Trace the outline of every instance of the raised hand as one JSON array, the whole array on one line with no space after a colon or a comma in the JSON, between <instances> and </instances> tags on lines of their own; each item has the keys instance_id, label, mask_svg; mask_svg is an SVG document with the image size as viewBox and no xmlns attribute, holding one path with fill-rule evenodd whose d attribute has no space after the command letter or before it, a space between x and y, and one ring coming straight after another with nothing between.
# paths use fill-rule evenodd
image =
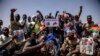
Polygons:
<instances>
[{"instance_id":1,"label":"raised hand","mask_svg":"<svg viewBox=\"0 0 100 56\"><path fill-rule=\"evenodd\" d=\"M80 6L80 9L84 8L82 7L84 6Z\"/></svg>"},{"instance_id":2,"label":"raised hand","mask_svg":"<svg viewBox=\"0 0 100 56\"><path fill-rule=\"evenodd\" d=\"M59 13L59 11L55 12L58 13Z\"/></svg>"},{"instance_id":3,"label":"raised hand","mask_svg":"<svg viewBox=\"0 0 100 56\"><path fill-rule=\"evenodd\" d=\"M40 13L40 11L38 10L35 12Z\"/></svg>"},{"instance_id":4,"label":"raised hand","mask_svg":"<svg viewBox=\"0 0 100 56\"><path fill-rule=\"evenodd\" d=\"M80 17L82 12L83 6L80 6L80 9L77 15L79 16L80 19Z\"/></svg>"},{"instance_id":5,"label":"raised hand","mask_svg":"<svg viewBox=\"0 0 100 56\"><path fill-rule=\"evenodd\" d=\"M12 10L11 8L11 12L14 12L18 9L13 8Z\"/></svg>"}]
</instances>

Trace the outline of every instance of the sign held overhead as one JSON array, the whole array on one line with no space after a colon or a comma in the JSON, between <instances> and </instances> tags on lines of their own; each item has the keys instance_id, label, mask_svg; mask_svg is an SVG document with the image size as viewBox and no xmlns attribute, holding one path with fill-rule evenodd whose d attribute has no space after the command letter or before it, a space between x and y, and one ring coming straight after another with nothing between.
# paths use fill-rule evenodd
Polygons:
<instances>
[{"instance_id":1,"label":"sign held overhead","mask_svg":"<svg viewBox=\"0 0 100 56\"><path fill-rule=\"evenodd\" d=\"M46 27L58 27L59 25L59 19L45 19L45 23Z\"/></svg>"}]
</instances>

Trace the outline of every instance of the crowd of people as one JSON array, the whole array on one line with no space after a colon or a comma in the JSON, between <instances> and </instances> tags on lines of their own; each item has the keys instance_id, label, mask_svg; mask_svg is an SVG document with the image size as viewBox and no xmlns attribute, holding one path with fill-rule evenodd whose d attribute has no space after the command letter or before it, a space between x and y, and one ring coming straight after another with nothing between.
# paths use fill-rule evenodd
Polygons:
<instances>
[{"instance_id":1,"label":"crowd of people","mask_svg":"<svg viewBox=\"0 0 100 56\"><path fill-rule=\"evenodd\" d=\"M80 42L82 38L90 38L88 37L92 36L95 43L94 50L95 50L93 56L97 56L99 51L97 51L100 46L100 32L99 30L95 32L90 28L95 27L99 27L97 23L95 23L92 19L92 15L87 15L87 21L86 23L82 23L82 20L81 22L80 17L82 13L83 6L80 6L80 9L77 15L71 15L73 14L66 12L68 11L63 11L61 14L58 10L55 15L56 16L52 16L52 13L49 13L49 15L44 15L38 10L36 11L37 15L30 17L32 16L28 16L25 14L23 14L22 18L19 14L15 14L15 12L18 10L16 9L11 9L10 18L10 23L9 27L3 27L2 29L3 22L4 21L0 20L0 56L2 55L3 56L73 56L71 55L78 56L82 56L82 54L80 52ZM58 19L59 21L59 26L57 27L47 27L45 24L45 19ZM83 56L85 56L84 54Z\"/></svg>"}]
</instances>

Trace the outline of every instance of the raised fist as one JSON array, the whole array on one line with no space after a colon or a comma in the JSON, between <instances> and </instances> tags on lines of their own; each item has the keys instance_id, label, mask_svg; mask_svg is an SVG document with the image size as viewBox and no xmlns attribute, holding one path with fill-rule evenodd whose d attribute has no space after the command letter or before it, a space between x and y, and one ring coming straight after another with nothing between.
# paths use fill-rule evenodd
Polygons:
<instances>
[{"instance_id":1,"label":"raised fist","mask_svg":"<svg viewBox=\"0 0 100 56\"><path fill-rule=\"evenodd\" d=\"M59 13L59 11L56 12Z\"/></svg>"},{"instance_id":2,"label":"raised fist","mask_svg":"<svg viewBox=\"0 0 100 56\"><path fill-rule=\"evenodd\" d=\"M80 6L81 10L83 7L84 6Z\"/></svg>"},{"instance_id":3,"label":"raised fist","mask_svg":"<svg viewBox=\"0 0 100 56\"><path fill-rule=\"evenodd\" d=\"M11 12L14 12L18 9L13 8L12 10L11 8Z\"/></svg>"},{"instance_id":4,"label":"raised fist","mask_svg":"<svg viewBox=\"0 0 100 56\"><path fill-rule=\"evenodd\" d=\"M35 12L40 13L40 11L38 10Z\"/></svg>"}]
</instances>

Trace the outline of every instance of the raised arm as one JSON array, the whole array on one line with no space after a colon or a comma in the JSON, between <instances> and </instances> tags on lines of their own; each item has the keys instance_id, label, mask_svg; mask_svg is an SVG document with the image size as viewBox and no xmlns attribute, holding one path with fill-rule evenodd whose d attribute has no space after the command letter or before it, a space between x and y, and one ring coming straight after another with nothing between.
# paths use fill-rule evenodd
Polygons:
<instances>
[{"instance_id":1,"label":"raised arm","mask_svg":"<svg viewBox=\"0 0 100 56\"><path fill-rule=\"evenodd\" d=\"M82 12L83 6L80 6L80 9L77 15L80 17Z\"/></svg>"},{"instance_id":2,"label":"raised arm","mask_svg":"<svg viewBox=\"0 0 100 56\"><path fill-rule=\"evenodd\" d=\"M59 12L60 11L56 11L55 18L56 18Z\"/></svg>"},{"instance_id":3,"label":"raised arm","mask_svg":"<svg viewBox=\"0 0 100 56\"><path fill-rule=\"evenodd\" d=\"M0 50L4 49L14 40L14 36L13 38L0 46Z\"/></svg>"},{"instance_id":4,"label":"raised arm","mask_svg":"<svg viewBox=\"0 0 100 56\"><path fill-rule=\"evenodd\" d=\"M0 50L1 50L7 47L11 42L11 40L5 43L1 46L0 45Z\"/></svg>"},{"instance_id":5,"label":"raised arm","mask_svg":"<svg viewBox=\"0 0 100 56\"><path fill-rule=\"evenodd\" d=\"M36 50L44 45L44 43L42 42L34 46L30 46L30 43L28 42L27 41L23 49L23 53L28 53L34 51L32 50Z\"/></svg>"},{"instance_id":6,"label":"raised arm","mask_svg":"<svg viewBox=\"0 0 100 56\"><path fill-rule=\"evenodd\" d=\"M14 12L17 10L15 9L11 9L10 20L10 21L14 21Z\"/></svg>"},{"instance_id":7,"label":"raised arm","mask_svg":"<svg viewBox=\"0 0 100 56\"><path fill-rule=\"evenodd\" d=\"M39 15L40 15L42 19L44 19L43 14L38 10L37 9L37 13L39 13Z\"/></svg>"}]
</instances>

